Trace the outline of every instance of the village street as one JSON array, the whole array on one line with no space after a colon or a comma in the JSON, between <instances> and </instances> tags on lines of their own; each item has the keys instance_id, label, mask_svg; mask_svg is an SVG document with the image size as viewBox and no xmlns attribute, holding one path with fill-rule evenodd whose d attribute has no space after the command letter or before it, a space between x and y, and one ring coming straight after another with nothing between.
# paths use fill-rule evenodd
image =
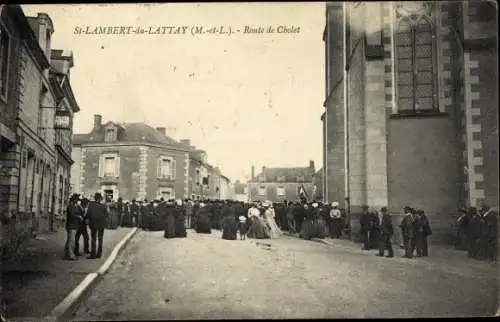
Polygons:
<instances>
[{"instance_id":1,"label":"village street","mask_svg":"<svg viewBox=\"0 0 500 322\"><path fill-rule=\"evenodd\" d=\"M274 240L221 240L219 231L212 231L212 235L201 235L189 230L187 238L165 240L160 232L140 232L133 238L104 279L90 293L77 310L73 320L182 319L256 318L344 318L470 316L493 315L498 305L498 274L495 264L460 257L447 259L434 257L413 259L400 258L398 249L395 258L378 258L371 252L361 252L359 245L343 240L333 240L333 246L284 236Z\"/></svg>"}]
</instances>

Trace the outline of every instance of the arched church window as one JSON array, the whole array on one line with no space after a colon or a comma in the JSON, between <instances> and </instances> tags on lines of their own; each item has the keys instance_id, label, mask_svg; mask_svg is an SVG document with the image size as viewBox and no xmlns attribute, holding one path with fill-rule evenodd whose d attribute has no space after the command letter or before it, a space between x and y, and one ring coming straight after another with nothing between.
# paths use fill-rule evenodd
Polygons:
<instances>
[{"instance_id":1,"label":"arched church window","mask_svg":"<svg viewBox=\"0 0 500 322\"><path fill-rule=\"evenodd\" d=\"M436 96L437 90L436 85L435 60L436 56L435 51L435 30L433 24L433 4L428 2L414 1L412 2L404 2L396 4L396 20L394 40L394 49L397 91L397 105L398 113L416 113L424 111L432 111L438 109Z\"/></svg>"}]
</instances>

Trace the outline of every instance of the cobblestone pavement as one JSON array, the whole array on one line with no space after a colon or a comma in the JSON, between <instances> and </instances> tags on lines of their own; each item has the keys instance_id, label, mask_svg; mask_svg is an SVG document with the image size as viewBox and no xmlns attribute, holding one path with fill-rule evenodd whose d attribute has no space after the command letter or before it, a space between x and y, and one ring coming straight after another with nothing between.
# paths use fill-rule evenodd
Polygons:
<instances>
[{"instance_id":1,"label":"cobblestone pavement","mask_svg":"<svg viewBox=\"0 0 500 322\"><path fill-rule=\"evenodd\" d=\"M137 234L117 260L109 272L84 301L75 313L75 320L178 319L269 318L338 318L472 316L493 315L498 303L498 274L496 266L483 262L460 266L455 261L446 267L431 259L378 258L371 252L352 251L347 244L338 247L288 237L272 240L222 241L219 232L203 235L188 231L188 238L165 240L160 232L141 232Z\"/></svg>"},{"instance_id":2,"label":"cobblestone pavement","mask_svg":"<svg viewBox=\"0 0 500 322\"><path fill-rule=\"evenodd\" d=\"M7 318L30 318L35 319L45 316L60 302L89 274L98 270L112 250L131 230L131 228L120 228L116 230L106 230L104 237L103 258L90 260L82 257L75 261L66 261L62 259L64 252L64 247L66 239L66 231L62 229L54 233L42 235L30 241L24 257L18 261L1 263L2 272L3 294L6 304Z\"/></svg>"}]
</instances>

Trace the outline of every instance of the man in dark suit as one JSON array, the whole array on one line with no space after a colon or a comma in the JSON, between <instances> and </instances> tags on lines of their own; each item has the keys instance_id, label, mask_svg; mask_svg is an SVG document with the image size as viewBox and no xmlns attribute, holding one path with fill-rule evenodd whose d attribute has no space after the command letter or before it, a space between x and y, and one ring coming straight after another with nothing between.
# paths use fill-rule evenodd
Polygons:
<instances>
[{"instance_id":1,"label":"man in dark suit","mask_svg":"<svg viewBox=\"0 0 500 322\"><path fill-rule=\"evenodd\" d=\"M90 259L100 258L102 255L103 240L104 230L107 224L108 214L107 209L105 205L101 203L102 199L102 195L100 193L96 193L94 197L95 201L90 202L88 207L87 214L89 221L89 225L91 232L91 252Z\"/></svg>"},{"instance_id":2,"label":"man in dark suit","mask_svg":"<svg viewBox=\"0 0 500 322\"><path fill-rule=\"evenodd\" d=\"M65 247L65 251L64 260L75 260L76 258L74 253L75 247L76 233L79 228L80 224L83 220L83 216L84 212L80 204L78 203L79 199L79 194L73 194L71 198L67 207L66 227L67 233L67 238Z\"/></svg>"},{"instance_id":3,"label":"man in dark suit","mask_svg":"<svg viewBox=\"0 0 500 322\"><path fill-rule=\"evenodd\" d=\"M360 228L363 242L363 250L370 250L370 232L372 231L373 223L372 216L371 216L369 211L369 207L365 205L365 206L362 207L362 213L359 220L360 224Z\"/></svg>"},{"instance_id":4,"label":"man in dark suit","mask_svg":"<svg viewBox=\"0 0 500 322\"><path fill-rule=\"evenodd\" d=\"M417 227L416 210L408 206L403 207L403 211L405 214L400 224L401 231L402 235L405 252L404 258L412 258L414 249L414 248L411 246L415 244L415 228Z\"/></svg>"},{"instance_id":5,"label":"man in dark suit","mask_svg":"<svg viewBox=\"0 0 500 322\"><path fill-rule=\"evenodd\" d=\"M138 204L137 204L135 199L132 199L132 203L130 206L130 212L132 219L132 226L135 227L140 227L139 220L139 211L140 209Z\"/></svg>"},{"instance_id":6,"label":"man in dark suit","mask_svg":"<svg viewBox=\"0 0 500 322\"><path fill-rule=\"evenodd\" d=\"M78 202L83 210L82 217L83 215L83 220L80 220L79 227L76 232L75 243L75 248L74 252L75 256L80 256L80 248L79 246L81 237L83 237L84 243L84 248L83 246L84 254L86 255L90 253L89 248L89 236L87 228L88 221L86 217L86 211L88 206L89 200L85 198L79 200Z\"/></svg>"},{"instance_id":7,"label":"man in dark suit","mask_svg":"<svg viewBox=\"0 0 500 322\"><path fill-rule=\"evenodd\" d=\"M379 248L379 252L377 256L383 257L385 250L389 251L387 257L393 257L394 253L392 245L391 238L394 232L393 230L392 219L388 212L386 207L382 207L378 215L378 220L376 224L379 234L379 242L378 244Z\"/></svg>"}]
</instances>

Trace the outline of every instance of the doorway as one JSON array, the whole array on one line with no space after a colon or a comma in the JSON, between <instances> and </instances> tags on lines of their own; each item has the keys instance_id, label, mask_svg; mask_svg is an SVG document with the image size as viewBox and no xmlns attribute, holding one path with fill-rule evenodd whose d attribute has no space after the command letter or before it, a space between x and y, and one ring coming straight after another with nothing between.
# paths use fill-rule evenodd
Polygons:
<instances>
[{"instance_id":1,"label":"doorway","mask_svg":"<svg viewBox=\"0 0 500 322\"><path fill-rule=\"evenodd\" d=\"M104 199L106 203L108 203L112 201L113 199L113 190L111 189L105 189L103 190L104 194Z\"/></svg>"},{"instance_id":2,"label":"doorway","mask_svg":"<svg viewBox=\"0 0 500 322\"><path fill-rule=\"evenodd\" d=\"M117 200L118 196L118 190L116 185L102 185L101 188L101 193L105 202L108 203L114 200L115 201Z\"/></svg>"}]
</instances>

